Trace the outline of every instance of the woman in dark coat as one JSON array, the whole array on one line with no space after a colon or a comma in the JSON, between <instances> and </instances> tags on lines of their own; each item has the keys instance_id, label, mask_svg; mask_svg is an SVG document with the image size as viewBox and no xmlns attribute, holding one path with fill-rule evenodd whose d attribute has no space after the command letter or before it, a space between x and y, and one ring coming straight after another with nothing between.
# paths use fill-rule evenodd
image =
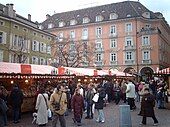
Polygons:
<instances>
[{"instance_id":1,"label":"woman in dark coat","mask_svg":"<svg viewBox=\"0 0 170 127\"><path fill-rule=\"evenodd\" d=\"M154 110L155 102L155 98L151 93L150 95L149 88L145 88L144 91L143 96L142 94L141 106L141 110L139 114L139 115L143 116L142 123L139 124L147 125L146 124L146 118L148 117L152 117L152 118L154 121L154 125L158 125L158 121L156 117L155 116Z\"/></svg>"},{"instance_id":2,"label":"woman in dark coat","mask_svg":"<svg viewBox=\"0 0 170 127\"><path fill-rule=\"evenodd\" d=\"M80 89L78 87L75 91L75 93L72 98L71 103L72 109L74 113L74 118L73 119L75 123L77 123L78 126L81 126L81 121L83 113L84 105L84 101L83 97L80 93Z\"/></svg>"},{"instance_id":3,"label":"woman in dark coat","mask_svg":"<svg viewBox=\"0 0 170 127\"><path fill-rule=\"evenodd\" d=\"M102 88L98 88L96 95L97 93L99 96L98 100L95 104L95 109L97 109L98 115L97 120L95 121L100 122L104 123L105 121L103 109L104 105L104 99L106 95L105 90Z\"/></svg>"}]
</instances>

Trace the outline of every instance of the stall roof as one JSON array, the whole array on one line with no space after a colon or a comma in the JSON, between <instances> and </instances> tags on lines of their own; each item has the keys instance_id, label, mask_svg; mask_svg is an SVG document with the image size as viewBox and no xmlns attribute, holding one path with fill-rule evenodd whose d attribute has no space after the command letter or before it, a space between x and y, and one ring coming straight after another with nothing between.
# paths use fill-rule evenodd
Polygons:
<instances>
[{"instance_id":1,"label":"stall roof","mask_svg":"<svg viewBox=\"0 0 170 127\"><path fill-rule=\"evenodd\" d=\"M29 74L52 74L55 70L57 68L50 66L46 65L42 65L26 64L12 63L4 62L0 62L0 73L14 73Z\"/></svg>"}]
</instances>

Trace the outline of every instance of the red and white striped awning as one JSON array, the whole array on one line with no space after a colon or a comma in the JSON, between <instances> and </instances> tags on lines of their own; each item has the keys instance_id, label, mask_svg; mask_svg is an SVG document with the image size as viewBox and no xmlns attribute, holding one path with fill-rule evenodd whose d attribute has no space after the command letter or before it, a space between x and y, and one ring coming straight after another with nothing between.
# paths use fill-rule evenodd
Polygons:
<instances>
[{"instance_id":1,"label":"red and white striped awning","mask_svg":"<svg viewBox=\"0 0 170 127\"><path fill-rule=\"evenodd\" d=\"M158 71L158 74L170 74L170 67L163 69Z\"/></svg>"},{"instance_id":2,"label":"red and white striped awning","mask_svg":"<svg viewBox=\"0 0 170 127\"><path fill-rule=\"evenodd\" d=\"M52 74L56 68L51 66L46 65L42 65L26 64L12 63L4 62L0 62L0 73L13 73L28 74Z\"/></svg>"}]
</instances>

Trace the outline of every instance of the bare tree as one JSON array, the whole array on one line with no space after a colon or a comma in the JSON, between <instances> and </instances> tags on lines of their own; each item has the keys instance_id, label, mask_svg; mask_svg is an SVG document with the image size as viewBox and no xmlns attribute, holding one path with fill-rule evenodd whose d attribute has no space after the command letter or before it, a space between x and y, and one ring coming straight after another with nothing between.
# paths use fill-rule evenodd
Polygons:
<instances>
[{"instance_id":1,"label":"bare tree","mask_svg":"<svg viewBox=\"0 0 170 127\"><path fill-rule=\"evenodd\" d=\"M80 40L76 41L72 39L64 38L60 39L57 39L56 43L51 45L53 45L52 47L56 50L52 52L54 53L53 55L55 56L56 60L54 63L54 66L59 67L59 66L76 67L86 67L92 65L95 59L95 54L94 56L95 50L95 45L87 41L84 41Z\"/></svg>"},{"instance_id":2,"label":"bare tree","mask_svg":"<svg viewBox=\"0 0 170 127\"><path fill-rule=\"evenodd\" d=\"M8 50L8 52L12 55L11 57L13 58L13 62L20 63L25 63L27 61L29 53L29 41L25 39L27 38L20 36L19 35L17 39L14 38L14 40L12 40L12 44L9 45L11 46L6 46L6 50Z\"/></svg>"}]
</instances>

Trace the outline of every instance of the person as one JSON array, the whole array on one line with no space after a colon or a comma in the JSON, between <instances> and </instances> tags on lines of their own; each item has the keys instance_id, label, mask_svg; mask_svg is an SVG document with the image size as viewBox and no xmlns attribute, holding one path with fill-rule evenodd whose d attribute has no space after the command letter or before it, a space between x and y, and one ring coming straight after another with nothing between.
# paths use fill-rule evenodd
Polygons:
<instances>
[{"instance_id":1,"label":"person","mask_svg":"<svg viewBox=\"0 0 170 127\"><path fill-rule=\"evenodd\" d=\"M94 95L95 90L94 92L93 88L93 84L91 82L88 86L87 92L85 97L87 105L87 117L86 115L85 119L93 119L93 114L92 107L93 103L92 99Z\"/></svg>"},{"instance_id":2,"label":"person","mask_svg":"<svg viewBox=\"0 0 170 127\"><path fill-rule=\"evenodd\" d=\"M99 95L98 101L96 102L95 103L95 109L97 109L98 115L96 121L97 122L105 123L103 122L105 122L104 111L103 113L104 103L104 99L106 95L104 88L100 88L100 86L97 90L97 93L95 93Z\"/></svg>"},{"instance_id":3,"label":"person","mask_svg":"<svg viewBox=\"0 0 170 127\"><path fill-rule=\"evenodd\" d=\"M140 116L143 116L142 122L139 124L144 125L146 125L147 119L147 117L152 117L152 118L154 121L154 126L157 126L158 125L158 121L156 117L155 116L154 110L155 104L155 99L154 95L151 94L149 90L149 88L145 88L142 96L141 105L141 109L139 113Z\"/></svg>"},{"instance_id":4,"label":"person","mask_svg":"<svg viewBox=\"0 0 170 127\"><path fill-rule=\"evenodd\" d=\"M7 112L8 108L5 102L2 98L3 92L3 87L0 86L0 127L8 126L7 125L7 123L5 122L7 122L5 118L7 116Z\"/></svg>"},{"instance_id":5,"label":"person","mask_svg":"<svg viewBox=\"0 0 170 127\"><path fill-rule=\"evenodd\" d=\"M132 110L136 109L135 102L135 96L136 98L135 90L135 86L132 82L132 80L129 80L127 86L126 90L126 94L128 105L130 105L130 110Z\"/></svg>"},{"instance_id":6,"label":"person","mask_svg":"<svg viewBox=\"0 0 170 127\"><path fill-rule=\"evenodd\" d=\"M75 123L77 123L78 126L81 126L81 121L83 113L84 107L84 101L83 97L80 93L80 89L78 87L75 91L75 94L73 95L71 103L73 112L74 112L74 118L73 119Z\"/></svg>"},{"instance_id":7,"label":"person","mask_svg":"<svg viewBox=\"0 0 170 127\"><path fill-rule=\"evenodd\" d=\"M158 109L165 109L164 102L163 103L164 99L163 88L162 87L158 88L158 90L156 96L157 103Z\"/></svg>"},{"instance_id":8,"label":"person","mask_svg":"<svg viewBox=\"0 0 170 127\"><path fill-rule=\"evenodd\" d=\"M3 100L4 101L6 105L8 105L7 101L8 103L7 99L8 101L8 92L2 84L0 87L1 91L2 89L2 94L0 96L1 100L2 98ZM7 117L7 113L5 112L3 117L4 119L4 125L7 126L7 120L8 122Z\"/></svg>"},{"instance_id":9,"label":"person","mask_svg":"<svg viewBox=\"0 0 170 127\"><path fill-rule=\"evenodd\" d=\"M23 102L23 94L21 90L19 88L17 84L15 84L11 92L10 96L10 100L13 112L13 123L17 124L18 123L19 123L20 112L21 106Z\"/></svg>"},{"instance_id":10,"label":"person","mask_svg":"<svg viewBox=\"0 0 170 127\"><path fill-rule=\"evenodd\" d=\"M66 112L67 108L67 98L66 93L62 92L64 91L64 86L62 84L58 84L56 88L55 88L53 93L50 98L50 108L53 113L52 122L52 127L56 127L58 125L56 125L58 121L59 118L60 124L61 127L66 127L66 123L64 113Z\"/></svg>"},{"instance_id":11,"label":"person","mask_svg":"<svg viewBox=\"0 0 170 127\"><path fill-rule=\"evenodd\" d=\"M47 112L48 108L48 95L49 94L45 93L45 89L44 87L40 87L39 89L39 93L37 97L36 103L36 107L35 108L37 111L37 115L36 124L38 124L38 126L45 126L48 122L48 110Z\"/></svg>"}]
</instances>

